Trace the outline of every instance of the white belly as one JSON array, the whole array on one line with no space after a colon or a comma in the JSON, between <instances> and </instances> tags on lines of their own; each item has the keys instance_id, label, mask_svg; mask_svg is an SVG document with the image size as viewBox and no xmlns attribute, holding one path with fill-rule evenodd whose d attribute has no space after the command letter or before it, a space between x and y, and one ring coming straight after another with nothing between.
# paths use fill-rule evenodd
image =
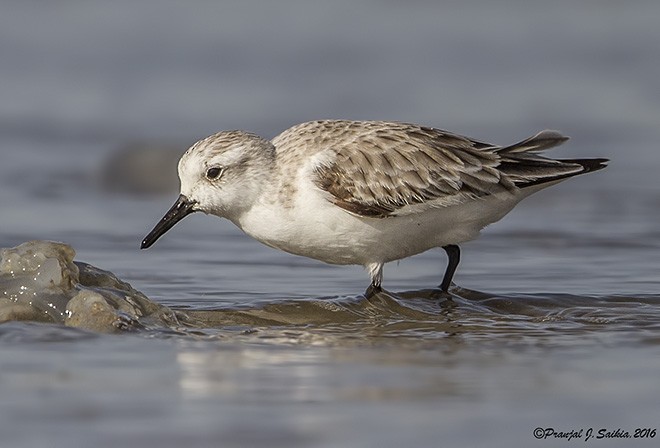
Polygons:
<instances>
[{"instance_id":1,"label":"white belly","mask_svg":"<svg viewBox=\"0 0 660 448\"><path fill-rule=\"evenodd\" d=\"M316 193L308 192L309 197L300 197L294 207L284 208L275 203L255 206L235 223L249 235L267 245L291 253L316 259L333 264L360 264L383 263L408 257L436 247L461 243L475 238L484 227L502 218L523 198L549 185L545 184L518 191L515 195L507 192L444 208L424 208L418 213L382 218L365 218L354 215L334 205Z\"/></svg>"}]
</instances>

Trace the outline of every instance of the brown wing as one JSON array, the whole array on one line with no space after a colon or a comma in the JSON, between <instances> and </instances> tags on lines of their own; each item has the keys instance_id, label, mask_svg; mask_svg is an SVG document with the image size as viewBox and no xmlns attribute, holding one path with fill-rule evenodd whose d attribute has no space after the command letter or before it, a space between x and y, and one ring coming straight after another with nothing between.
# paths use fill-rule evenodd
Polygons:
<instances>
[{"instance_id":1,"label":"brown wing","mask_svg":"<svg viewBox=\"0 0 660 448\"><path fill-rule=\"evenodd\" d=\"M554 160L542 156L537 153L560 144L569 139L555 131L544 131L511 146L501 147L432 128L403 123L375 122L323 121L304 124L307 129L322 130L314 136L314 143L331 149L337 154L331 162L317 166L315 183L330 194L335 204L353 213L367 217L386 217L396 213L406 206L434 201L433 206L440 207L459 204L468 200L502 191L514 192L520 188L561 179L604 167L605 160Z\"/></svg>"},{"instance_id":2,"label":"brown wing","mask_svg":"<svg viewBox=\"0 0 660 448\"><path fill-rule=\"evenodd\" d=\"M515 185L497 169L501 159L494 146L435 129L406 124L377 122L362 122L354 130L350 138L343 137L333 146L336 156L332 163L318 166L316 182L319 187L332 195L335 204L356 214L373 217L385 217L408 205L417 204L438 200L438 206L460 203L471 197L483 196L499 191L516 189Z\"/></svg>"}]
</instances>

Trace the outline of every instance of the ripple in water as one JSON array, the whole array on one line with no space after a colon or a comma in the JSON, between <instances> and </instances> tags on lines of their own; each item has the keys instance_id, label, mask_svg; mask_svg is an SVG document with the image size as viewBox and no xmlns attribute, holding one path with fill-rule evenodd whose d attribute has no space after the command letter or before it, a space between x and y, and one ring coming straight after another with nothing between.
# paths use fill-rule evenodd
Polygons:
<instances>
[{"instance_id":1,"label":"ripple in water","mask_svg":"<svg viewBox=\"0 0 660 448\"><path fill-rule=\"evenodd\" d=\"M432 344L441 339L463 342L473 340L485 344L575 345L595 338L606 341L616 337L619 342L659 344L660 340L656 335L660 325L660 296L627 296L593 297L562 294L527 294L497 295L456 287L447 295L436 289L393 292L384 291L368 297L364 295L289 300L278 298L253 306L204 309L169 308L154 302L110 272L73 260L76 252L67 244L42 241L32 241L0 252L0 321L27 321L44 322L100 332L136 330L151 332L161 336L182 336L293 343L352 344ZM64 337L77 333L63 332Z\"/></svg>"}]
</instances>

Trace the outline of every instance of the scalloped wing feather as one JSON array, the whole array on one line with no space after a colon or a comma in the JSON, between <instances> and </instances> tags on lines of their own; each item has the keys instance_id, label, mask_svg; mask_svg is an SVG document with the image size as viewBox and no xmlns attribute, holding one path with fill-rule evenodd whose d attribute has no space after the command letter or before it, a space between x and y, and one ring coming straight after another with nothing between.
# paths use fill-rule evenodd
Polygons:
<instances>
[{"instance_id":1,"label":"scalloped wing feather","mask_svg":"<svg viewBox=\"0 0 660 448\"><path fill-rule=\"evenodd\" d=\"M365 217L384 217L417 212L420 208L411 206L445 207L499 192L516 192L519 188L560 179L605 166L594 161L594 168L588 170L584 160L554 160L542 156L537 153L566 142L567 137L555 131L543 131L516 144L504 147L497 146L433 128L397 122L367 122L331 120L302 123L289 129L273 140L279 154L284 158L298 153L292 149L304 145L308 151L330 151L335 155L314 167L314 183L329 194L329 201L350 212Z\"/></svg>"}]
</instances>

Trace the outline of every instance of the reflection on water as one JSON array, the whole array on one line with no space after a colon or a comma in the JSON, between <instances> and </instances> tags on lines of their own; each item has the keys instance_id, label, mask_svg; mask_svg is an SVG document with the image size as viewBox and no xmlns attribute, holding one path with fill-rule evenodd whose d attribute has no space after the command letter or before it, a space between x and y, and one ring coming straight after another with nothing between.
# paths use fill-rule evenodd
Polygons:
<instances>
[{"instance_id":1,"label":"reflection on water","mask_svg":"<svg viewBox=\"0 0 660 448\"><path fill-rule=\"evenodd\" d=\"M501 296L455 287L449 300L440 290L423 290L392 293L384 291L372 297L336 297L278 302L253 308L204 310L185 310L188 325L203 328L220 328L216 336L247 341L274 341L280 343L352 346L390 344L401 347L408 345L423 346L437 343L438 339L456 342L479 342L486 346L504 344L563 346L575 347L599 340L632 338L626 342L651 343L656 339L648 335L660 328L660 296L631 296L593 297L542 294Z\"/></svg>"}]
</instances>

